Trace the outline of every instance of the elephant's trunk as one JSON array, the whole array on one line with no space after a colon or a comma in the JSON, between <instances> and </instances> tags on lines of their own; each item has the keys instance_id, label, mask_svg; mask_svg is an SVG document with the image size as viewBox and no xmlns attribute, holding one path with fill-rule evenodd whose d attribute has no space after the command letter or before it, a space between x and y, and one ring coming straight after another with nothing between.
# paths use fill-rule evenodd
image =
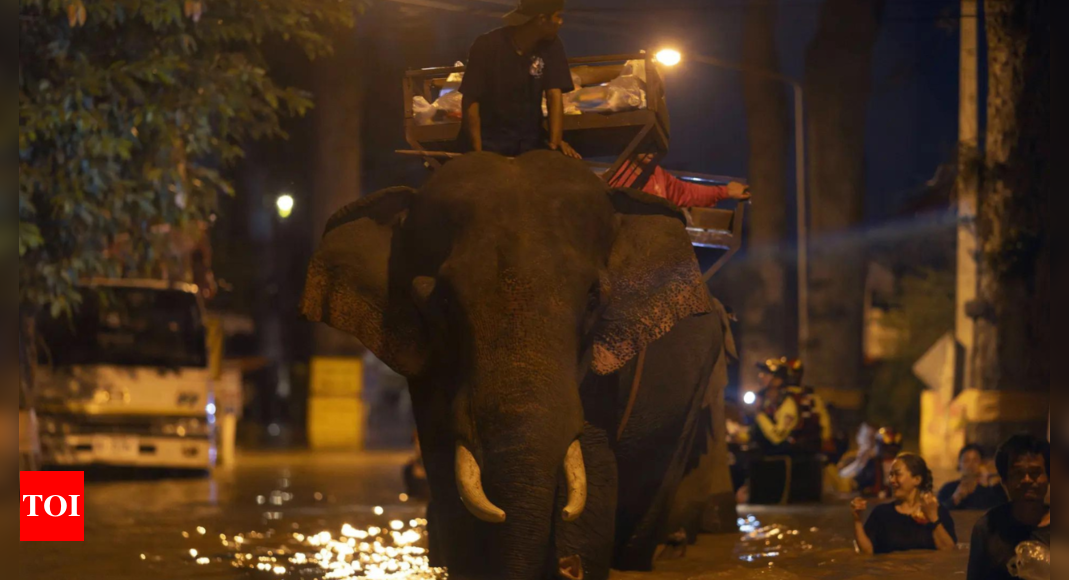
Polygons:
<instances>
[{"instance_id":1,"label":"elephant's trunk","mask_svg":"<svg viewBox=\"0 0 1069 580\"><path fill-rule=\"evenodd\" d=\"M506 520L506 513L491 502L485 494L482 481L482 471L476 459L469 449L462 444L458 444L456 450L456 473L458 490L465 506L475 517L484 522L494 524L503 524ZM584 504L585 502L585 484L584 486Z\"/></svg>"},{"instance_id":2,"label":"elephant's trunk","mask_svg":"<svg viewBox=\"0 0 1069 580\"><path fill-rule=\"evenodd\" d=\"M585 509L588 495L587 476L583 455L580 442L576 440L569 448L565 460L564 466L568 487L568 503L563 512L562 516L565 522L574 522L581 516Z\"/></svg>"}]
</instances>

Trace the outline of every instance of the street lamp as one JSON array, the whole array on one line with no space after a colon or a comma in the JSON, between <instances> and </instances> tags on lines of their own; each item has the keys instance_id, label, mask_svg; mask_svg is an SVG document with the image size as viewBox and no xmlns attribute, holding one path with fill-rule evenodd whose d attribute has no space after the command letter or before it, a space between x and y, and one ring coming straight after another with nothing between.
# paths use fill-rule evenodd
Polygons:
<instances>
[{"instance_id":1,"label":"street lamp","mask_svg":"<svg viewBox=\"0 0 1069 580\"><path fill-rule=\"evenodd\" d=\"M798 212L797 226L798 230L799 309L799 348L802 359L806 358L810 334L809 295L809 232L806 161L806 151L804 115L805 98L803 85L799 81L777 72L748 66L703 55L688 56L688 62L692 61L718 68L739 71L784 83L792 87L794 93L796 169L797 177L796 197ZM682 62L682 53L673 49L665 49L657 53L656 60L667 66L674 66Z\"/></svg>"},{"instance_id":2,"label":"street lamp","mask_svg":"<svg viewBox=\"0 0 1069 580\"><path fill-rule=\"evenodd\" d=\"M665 49L658 52L655 57L655 60L659 63L669 67L674 67L680 64L682 60L682 55L679 51L672 49Z\"/></svg>"},{"instance_id":3,"label":"street lamp","mask_svg":"<svg viewBox=\"0 0 1069 580\"><path fill-rule=\"evenodd\" d=\"M292 215L295 205L295 200L293 196L288 194L283 194L276 200L276 205L280 219L287 219Z\"/></svg>"}]
</instances>

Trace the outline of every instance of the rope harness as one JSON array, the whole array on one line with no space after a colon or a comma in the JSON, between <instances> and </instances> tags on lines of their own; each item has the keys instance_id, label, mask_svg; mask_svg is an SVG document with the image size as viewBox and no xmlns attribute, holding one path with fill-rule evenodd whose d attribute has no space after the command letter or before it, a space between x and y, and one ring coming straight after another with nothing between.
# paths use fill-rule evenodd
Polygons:
<instances>
[{"instance_id":1,"label":"rope harness","mask_svg":"<svg viewBox=\"0 0 1069 580\"><path fill-rule=\"evenodd\" d=\"M638 357L637 366L631 388L627 406L621 420L617 435L617 442L622 438L628 423L634 411L641 384L647 351L644 347Z\"/></svg>"}]
</instances>

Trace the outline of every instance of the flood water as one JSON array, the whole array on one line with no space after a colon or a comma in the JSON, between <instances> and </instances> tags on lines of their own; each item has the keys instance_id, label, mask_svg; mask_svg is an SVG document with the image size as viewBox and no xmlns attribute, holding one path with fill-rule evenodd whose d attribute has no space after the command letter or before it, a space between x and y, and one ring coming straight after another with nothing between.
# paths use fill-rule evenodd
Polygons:
<instances>
[{"instance_id":1,"label":"flood water","mask_svg":"<svg viewBox=\"0 0 1069 580\"><path fill-rule=\"evenodd\" d=\"M897 579L904 580L942 580L965 577L968 561L968 542L972 528L982 514L970 513L955 516L960 545L958 551L947 553L921 552L875 557L859 556L854 548L852 516L845 502L840 505L788 508L765 508L743 507L740 512L743 533L737 536L706 536L682 560L660 563L655 578L667 580L747 580L751 579L788 580L813 578L835 580ZM649 576L640 574L619 574L619 580L639 580Z\"/></svg>"},{"instance_id":2,"label":"flood water","mask_svg":"<svg viewBox=\"0 0 1069 580\"><path fill-rule=\"evenodd\" d=\"M401 469L405 455L301 455L246 455L236 470L219 472L211 479L88 483L86 491L86 541L81 544L19 544L20 580L159 580L270 578L289 580L426 580L446 578L445 573L427 567L424 510L401 495ZM784 580L800 578L945 580L964 576L968 557L967 546L954 553L921 553L875 558L860 557L853 550L851 514L845 504L805 508L743 508L741 534L703 538L682 560L661 562L655 574L619 573L613 580L682 580L751 579ZM958 520L959 539L966 541L979 514L967 514Z\"/></svg>"}]
</instances>

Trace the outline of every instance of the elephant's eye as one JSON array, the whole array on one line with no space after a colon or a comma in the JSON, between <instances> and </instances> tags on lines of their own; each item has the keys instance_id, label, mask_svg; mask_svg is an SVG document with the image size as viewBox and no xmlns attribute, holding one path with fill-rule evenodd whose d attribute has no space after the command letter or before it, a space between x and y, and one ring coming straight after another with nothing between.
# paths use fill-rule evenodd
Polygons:
<instances>
[{"instance_id":1,"label":"elephant's eye","mask_svg":"<svg viewBox=\"0 0 1069 580\"><path fill-rule=\"evenodd\" d=\"M596 311L599 307L601 303L601 288L600 283L595 283L589 291L588 296L587 310L590 312Z\"/></svg>"},{"instance_id":2,"label":"elephant's eye","mask_svg":"<svg viewBox=\"0 0 1069 580\"><path fill-rule=\"evenodd\" d=\"M412 287L412 296L418 307L422 310L426 308L436 288L437 282L434 278L427 276L421 276L414 279Z\"/></svg>"}]
</instances>

